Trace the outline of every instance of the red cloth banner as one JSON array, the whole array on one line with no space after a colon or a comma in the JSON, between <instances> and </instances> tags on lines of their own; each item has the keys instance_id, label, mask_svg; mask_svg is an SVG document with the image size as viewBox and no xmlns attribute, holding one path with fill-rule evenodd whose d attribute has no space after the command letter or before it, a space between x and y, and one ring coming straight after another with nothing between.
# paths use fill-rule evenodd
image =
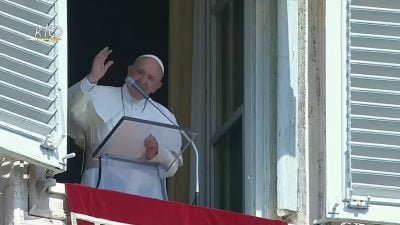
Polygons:
<instances>
[{"instance_id":1,"label":"red cloth banner","mask_svg":"<svg viewBox=\"0 0 400 225\"><path fill-rule=\"evenodd\" d=\"M106 220L129 224L142 225L287 225L287 223L282 221L266 219L227 211L195 206L174 202L148 198L112 191L93 188L75 184L66 184L66 192L70 211L76 213ZM81 221L77 222L80 225L94 224Z\"/></svg>"}]
</instances>

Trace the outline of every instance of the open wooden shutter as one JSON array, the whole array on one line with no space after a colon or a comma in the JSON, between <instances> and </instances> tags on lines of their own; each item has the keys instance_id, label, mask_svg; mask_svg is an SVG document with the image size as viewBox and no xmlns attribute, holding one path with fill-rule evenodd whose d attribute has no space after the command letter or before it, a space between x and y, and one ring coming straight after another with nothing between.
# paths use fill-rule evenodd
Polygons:
<instances>
[{"instance_id":1,"label":"open wooden shutter","mask_svg":"<svg viewBox=\"0 0 400 225\"><path fill-rule=\"evenodd\" d=\"M0 151L7 155L49 167L55 170L65 170L64 157L66 153L66 110L67 88L67 35L66 0L0 0Z\"/></svg>"},{"instance_id":2,"label":"open wooden shutter","mask_svg":"<svg viewBox=\"0 0 400 225\"><path fill-rule=\"evenodd\" d=\"M371 202L400 204L400 0L349 0L348 47L348 124L348 159L347 188L349 196L371 196Z\"/></svg>"}]
</instances>

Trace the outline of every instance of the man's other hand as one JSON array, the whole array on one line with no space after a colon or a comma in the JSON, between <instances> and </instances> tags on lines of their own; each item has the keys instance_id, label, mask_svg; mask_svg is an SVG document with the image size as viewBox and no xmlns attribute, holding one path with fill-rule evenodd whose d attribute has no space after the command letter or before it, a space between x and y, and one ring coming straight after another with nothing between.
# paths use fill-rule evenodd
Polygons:
<instances>
[{"instance_id":1,"label":"man's other hand","mask_svg":"<svg viewBox=\"0 0 400 225\"><path fill-rule=\"evenodd\" d=\"M145 145L146 150L145 154L147 159L150 160L155 157L158 153L158 143L155 137L151 135L150 136L146 138L144 142L144 147Z\"/></svg>"}]
</instances>

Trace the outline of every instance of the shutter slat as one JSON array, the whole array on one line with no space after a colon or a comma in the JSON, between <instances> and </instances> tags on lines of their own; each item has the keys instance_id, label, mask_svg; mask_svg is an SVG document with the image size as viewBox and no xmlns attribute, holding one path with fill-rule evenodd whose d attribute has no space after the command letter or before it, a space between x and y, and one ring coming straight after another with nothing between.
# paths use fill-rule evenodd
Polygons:
<instances>
[{"instance_id":1,"label":"shutter slat","mask_svg":"<svg viewBox=\"0 0 400 225\"><path fill-rule=\"evenodd\" d=\"M400 77L391 77L379 76L373 75L357 74L351 73L350 76L353 82L356 79L373 80L379 82L379 81L388 82L400 82Z\"/></svg>"},{"instance_id":2,"label":"shutter slat","mask_svg":"<svg viewBox=\"0 0 400 225\"><path fill-rule=\"evenodd\" d=\"M353 142L349 142L352 146L352 156L371 157L380 158L393 159L391 158L400 159L400 146L383 144L373 144L369 143Z\"/></svg>"},{"instance_id":3,"label":"shutter slat","mask_svg":"<svg viewBox=\"0 0 400 225\"><path fill-rule=\"evenodd\" d=\"M351 119L351 127L354 128L365 129L388 130L386 131L400 132L400 118L380 117L368 116L360 115L356 115L352 112Z\"/></svg>"},{"instance_id":4,"label":"shutter slat","mask_svg":"<svg viewBox=\"0 0 400 225\"><path fill-rule=\"evenodd\" d=\"M0 65L7 69L12 70L18 73L23 74L29 74L32 78L45 82L49 82L50 78L54 75L55 71L56 70L51 70L39 67L34 65L6 55L0 53Z\"/></svg>"},{"instance_id":5,"label":"shutter slat","mask_svg":"<svg viewBox=\"0 0 400 225\"><path fill-rule=\"evenodd\" d=\"M396 0L378 0L380 1L374 0L352 0L351 3L352 6L356 6L373 7L381 8L394 9L400 9L400 1Z\"/></svg>"},{"instance_id":6,"label":"shutter slat","mask_svg":"<svg viewBox=\"0 0 400 225\"><path fill-rule=\"evenodd\" d=\"M400 10L398 9L389 9L373 7L356 6L352 6L351 9L351 15L352 19L362 21L386 22L389 23L396 23L398 22L398 18L400 15Z\"/></svg>"},{"instance_id":7,"label":"shutter slat","mask_svg":"<svg viewBox=\"0 0 400 225\"><path fill-rule=\"evenodd\" d=\"M360 11L364 11L364 13L372 12L389 13L400 13L400 9L394 8L386 8L381 6L384 6L380 4L379 7L375 7L362 5L358 5L352 4L350 8L352 13L351 17L354 18L359 18L354 14L353 13L354 11L352 10ZM389 16L387 15L380 15L383 17Z\"/></svg>"},{"instance_id":8,"label":"shutter slat","mask_svg":"<svg viewBox=\"0 0 400 225\"><path fill-rule=\"evenodd\" d=\"M350 74L351 79L352 87L358 88L373 89L380 89L384 86L386 90L399 91L400 91L400 78L393 78L380 76L362 75L354 74Z\"/></svg>"},{"instance_id":9,"label":"shutter slat","mask_svg":"<svg viewBox=\"0 0 400 225\"><path fill-rule=\"evenodd\" d=\"M13 125L17 127L24 127L22 128L31 132L36 133L40 135L45 136L50 133L53 128L46 124L33 120L28 117L25 117L15 113L0 108L0 121L6 121L7 124Z\"/></svg>"},{"instance_id":10,"label":"shutter slat","mask_svg":"<svg viewBox=\"0 0 400 225\"><path fill-rule=\"evenodd\" d=\"M31 77L18 73L14 71L10 70L0 67L0 74L1 80L7 83L18 86L27 90L46 96L50 96L51 92L54 88L55 84L50 82L48 83L44 82L34 79Z\"/></svg>"},{"instance_id":11,"label":"shutter slat","mask_svg":"<svg viewBox=\"0 0 400 225\"><path fill-rule=\"evenodd\" d=\"M400 136L400 132L396 132L384 130L377 130L369 129L355 128L351 128L350 132L355 133L367 135L386 135L395 137ZM376 141L375 140L371 138L370 140L372 141ZM390 144L389 141L388 143L384 143L386 144ZM399 145L400 145L400 144L396 144Z\"/></svg>"},{"instance_id":12,"label":"shutter slat","mask_svg":"<svg viewBox=\"0 0 400 225\"><path fill-rule=\"evenodd\" d=\"M0 11L0 24L8 24L11 28L12 26L14 30L22 33L26 35L31 36L35 33L35 29L41 25L37 24L36 24L11 15L6 13L7 12Z\"/></svg>"},{"instance_id":13,"label":"shutter slat","mask_svg":"<svg viewBox=\"0 0 400 225\"><path fill-rule=\"evenodd\" d=\"M21 47L5 41L4 40L0 40L0 52L2 52L12 57L16 58L43 68L49 68L52 62L53 63L55 58L35 52L29 49L23 48Z\"/></svg>"},{"instance_id":14,"label":"shutter slat","mask_svg":"<svg viewBox=\"0 0 400 225\"><path fill-rule=\"evenodd\" d=\"M0 9L3 11L15 16L17 16L25 20L34 22L41 25L41 26L45 26L48 24L50 24L54 17L54 15L49 15L33 9L11 1L5 0L0 0Z\"/></svg>"},{"instance_id":15,"label":"shutter slat","mask_svg":"<svg viewBox=\"0 0 400 225\"><path fill-rule=\"evenodd\" d=\"M54 46L52 43L38 40L32 41L26 41L33 38L33 35L28 35L9 28L5 27L0 24L0 39L5 40L6 40L11 43L18 45L22 47L31 49L31 50L39 52L43 54L48 54Z\"/></svg>"},{"instance_id":16,"label":"shutter slat","mask_svg":"<svg viewBox=\"0 0 400 225\"><path fill-rule=\"evenodd\" d=\"M363 148L367 150L369 149L372 151L383 151L383 149L390 150L399 151L400 149L400 145L390 145L386 143L385 144L367 143L357 142L351 141L350 143L355 149L358 147Z\"/></svg>"},{"instance_id":17,"label":"shutter slat","mask_svg":"<svg viewBox=\"0 0 400 225\"><path fill-rule=\"evenodd\" d=\"M376 49L374 50L363 48L351 48L351 51L350 49L352 60L365 61L369 61L375 63L380 63L400 64L400 52L395 50L380 50Z\"/></svg>"},{"instance_id":18,"label":"shutter slat","mask_svg":"<svg viewBox=\"0 0 400 225\"><path fill-rule=\"evenodd\" d=\"M352 29L351 31L351 35L355 34L358 35L362 34L372 36L386 38L399 38L400 36L400 24L389 24L382 22L382 23L370 21L369 22L365 21L361 21L353 20L349 22L351 22Z\"/></svg>"},{"instance_id":19,"label":"shutter slat","mask_svg":"<svg viewBox=\"0 0 400 225\"><path fill-rule=\"evenodd\" d=\"M31 119L47 124L54 124L54 121L50 121L53 117L56 112L51 112L47 110L44 110L40 108L34 107L25 103L17 101L8 97L0 95L0 104L2 108L8 111L18 113L22 116L31 118Z\"/></svg>"},{"instance_id":20,"label":"shutter slat","mask_svg":"<svg viewBox=\"0 0 400 225\"><path fill-rule=\"evenodd\" d=\"M352 61L351 66L351 73L356 74L374 75L378 76L395 77L399 77L400 79L400 66L390 65L374 64L370 64Z\"/></svg>"},{"instance_id":21,"label":"shutter slat","mask_svg":"<svg viewBox=\"0 0 400 225\"><path fill-rule=\"evenodd\" d=\"M400 146L400 132L386 131L367 129L356 128L352 128L350 129L351 139L352 141L357 142L372 144L382 144L395 145Z\"/></svg>"},{"instance_id":22,"label":"shutter slat","mask_svg":"<svg viewBox=\"0 0 400 225\"><path fill-rule=\"evenodd\" d=\"M362 183L374 185L378 185L391 186L398 187L400 183L400 174L398 173L384 172L373 170L366 170L352 169L352 176L353 182L358 183ZM373 193L370 194L373 196Z\"/></svg>"},{"instance_id":23,"label":"shutter slat","mask_svg":"<svg viewBox=\"0 0 400 225\"><path fill-rule=\"evenodd\" d=\"M359 195L364 196L366 196L373 194L374 197L382 198L386 198L390 199L395 198L399 199L400 197L400 188L395 186L380 185L376 185L361 183L353 183L353 191Z\"/></svg>"},{"instance_id":24,"label":"shutter slat","mask_svg":"<svg viewBox=\"0 0 400 225\"><path fill-rule=\"evenodd\" d=\"M396 41L400 40L400 37L396 36L379 35L375 34L356 33L351 33L350 40L352 37L356 37L371 38L375 39L392 40L398 40Z\"/></svg>"},{"instance_id":25,"label":"shutter slat","mask_svg":"<svg viewBox=\"0 0 400 225\"><path fill-rule=\"evenodd\" d=\"M364 65L369 65L374 66L381 67L381 69L384 69L384 67L391 67L396 68L400 67L400 64L398 64L387 62L376 62L372 61L358 60L355 59L350 61L351 63L351 67L353 64ZM397 74L396 74L397 76L399 75Z\"/></svg>"},{"instance_id":26,"label":"shutter slat","mask_svg":"<svg viewBox=\"0 0 400 225\"><path fill-rule=\"evenodd\" d=\"M355 87L350 89L352 101L358 101L375 103L390 104L396 104L400 103L400 92L398 91L384 90L373 89L363 88L357 88Z\"/></svg>"},{"instance_id":27,"label":"shutter slat","mask_svg":"<svg viewBox=\"0 0 400 225\"><path fill-rule=\"evenodd\" d=\"M400 158L398 159L386 159L370 157L366 157L352 156L351 158L352 168L362 170L369 170L385 172L394 173L400 173Z\"/></svg>"},{"instance_id":28,"label":"shutter slat","mask_svg":"<svg viewBox=\"0 0 400 225\"><path fill-rule=\"evenodd\" d=\"M359 47L371 48L380 49L396 50L400 50L400 37L399 39L381 38L373 37L362 35L352 35L351 40L351 42L352 48Z\"/></svg>"},{"instance_id":29,"label":"shutter slat","mask_svg":"<svg viewBox=\"0 0 400 225\"><path fill-rule=\"evenodd\" d=\"M54 99L44 96L38 94L34 92L31 92L22 88L0 81L0 95L6 96L11 98L42 109L48 110L53 103Z\"/></svg>"},{"instance_id":30,"label":"shutter slat","mask_svg":"<svg viewBox=\"0 0 400 225\"><path fill-rule=\"evenodd\" d=\"M49 13L50 9L54 6L54 3L55 1L34 0L13 0L13 2L17 3L26 7L39 11L43 13Z\"/></svg>"},{"instance_id":31,"label":"shutter slat","mask_svg":"<svg viewBox=\"0 0 400 225\"><path fill-rule=\"evenodd\" d=\"M351 107L351 113L354 114L369 116L384 117L400 118L400 105L388 104L375 103L358 101L350 101Z\"/></svg>"},{"instance_id":32,"label":"shutter slat","mask_svg":"<svg viewBox=\"0 0 400 225\"><path fill-rule=\"evenodd\" d=\"M32 132L28 130L24 129L19 126L11 125L13 124L3 122L0 118L0 121L0 131L3 129L7 131L10 131L16 134L21 135L28 138L38 141L43 141L43 135L37 134L39 133ZM1 118L3 118L1 115L5 113L0 110L0 117Z\"/></svg>"}]
</instances>

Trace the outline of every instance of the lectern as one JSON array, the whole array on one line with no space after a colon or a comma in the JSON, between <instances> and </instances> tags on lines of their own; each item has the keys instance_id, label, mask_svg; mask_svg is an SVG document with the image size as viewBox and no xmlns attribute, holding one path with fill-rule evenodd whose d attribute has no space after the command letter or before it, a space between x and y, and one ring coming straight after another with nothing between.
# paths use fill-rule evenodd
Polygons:
<instances>
[{"instance_id":1,"label":"lectern","mask_svg":"<svg viewBox=\"0 0 400 225\"><path fill-rule=\"evenodd\" d=\"M177 163L182 154L189 146L196 134L192 130L169 124L142 119L124 116L120 120L94 151L92 157L99 161L99 175L98 188L123 192L148 197L167 200L166 181L166 173L171 167L173 163ZM145 156L145 151L144 140L151 135L157 140L159 151L171 151L175 157L175 160L164 166L147 160ZM113 181L118 175L126 180L126 185ZM130 173L124 173L122 168L129 168ZM116 172L117 168L121 168L121 172Z\"/></svg>"}]
</instances>

